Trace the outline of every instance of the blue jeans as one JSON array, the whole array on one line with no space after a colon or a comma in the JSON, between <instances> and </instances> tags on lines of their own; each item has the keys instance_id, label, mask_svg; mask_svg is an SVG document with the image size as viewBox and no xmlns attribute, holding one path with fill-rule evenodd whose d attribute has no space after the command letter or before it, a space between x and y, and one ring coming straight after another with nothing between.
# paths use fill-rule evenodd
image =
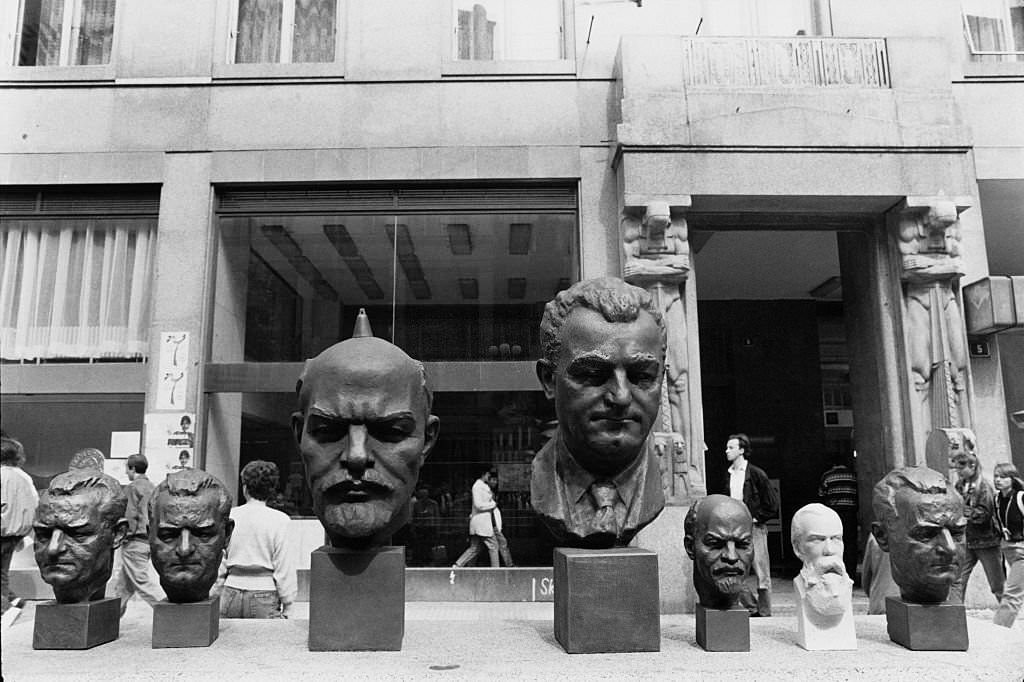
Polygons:
<instances>
[{"instance_id":1,"label":"blue jeans","mask_svg":"<svg viewBox=\"0 0 1024 682\"><path fill-rule=\"evenodd\" d=\"M222 617L231 618L269 619L282 618L279 598L276 590L256 591L242 590L225 586L220 595L220 613Z\"/></svg>"}]
</instances>

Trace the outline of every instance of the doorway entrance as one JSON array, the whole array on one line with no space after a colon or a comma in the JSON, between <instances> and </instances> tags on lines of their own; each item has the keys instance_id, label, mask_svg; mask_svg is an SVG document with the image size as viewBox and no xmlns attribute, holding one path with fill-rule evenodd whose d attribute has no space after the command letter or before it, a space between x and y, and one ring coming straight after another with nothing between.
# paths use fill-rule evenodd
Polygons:
<instances>
[{"instance_id":1,"label":"doorway entrance","mask_svg":"<svg viewBox=\"0 0 1024 682\"><path fill-rule=\"evenodd\" d=\"M731 433L746 433L752 442L751 462L765 470L769 478L778 482L781 504L781 522L770 527L769 546L774 571L788 577L800 568L789 546L789 522L797 508L819 500L817 492L821 474L830 467L835 456L852 455L854 418L850 386L850 356L846 341L837 232L829 231L701 230L695 225L690 229L700 337L701 379L706 451L705 462L709 492L727 492L726 440Z\"/></svg>"}]
</instances>

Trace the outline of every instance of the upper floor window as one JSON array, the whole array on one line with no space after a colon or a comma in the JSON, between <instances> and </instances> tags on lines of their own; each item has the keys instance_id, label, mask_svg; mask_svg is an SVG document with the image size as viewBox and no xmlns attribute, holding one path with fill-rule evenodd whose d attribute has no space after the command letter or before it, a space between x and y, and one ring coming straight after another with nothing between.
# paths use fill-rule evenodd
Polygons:
<instances>
[{"instance_id":1,"label":"upper floor window","mask_svg":"<svg viewBox=\"0 0 1024 682\"><path fill-rule=\"evenodd\" d=\"M104 65L110 62L113 37L116 0L22 0L19 16L16 65L24 66Z\"/></svg>"},{"instance_id":2,"label":"upper floor window","mask_svg":"<svg viewBox=\"0 0 1024 682\"><path fill-rule=\"evenodd\" d=\"M965 36L971 53L972 61L1024 61L1024 0L964 0L963 5L963 16Z\"/></svg>"},{"instance_id":3,"label":"upper floor window","mask_svg":"<svg viewBox=\"0 0 1024 682\"><path fill-rule=\"evenodd\" d=\"M229 59L235 63L319 63L335 61L337 46L337 0L240 0L234 5L235 13Z\"/></svg>"},{"instance_id":4,"label":"upper floor window","mask_svg":"<svg viewBox=\"0 0 1024 682\"><path fill-rule=\"evenodd\" d=\"M452 12L454 27L453 55L454 60L489 61L514 60L567 60L565 18L562 0L453 0Z\"/></svg>"}]
</instances>

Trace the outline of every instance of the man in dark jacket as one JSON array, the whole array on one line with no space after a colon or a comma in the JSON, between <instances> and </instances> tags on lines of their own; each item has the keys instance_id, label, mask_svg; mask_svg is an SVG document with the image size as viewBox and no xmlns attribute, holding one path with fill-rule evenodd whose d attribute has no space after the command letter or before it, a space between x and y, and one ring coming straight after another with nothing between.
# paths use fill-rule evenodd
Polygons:
<instances>
[{"instance_id":1,"label":"man in dark jacket","mask_svg":"<svg viewBox=\"0 0 1024 682\"><path fill-rule=\"evenodd\" d=\"M727 441L726 456L730 463L724 493L735 499L740 500L747 506L753 520L753 536L754 552L753 567L758 583L756 606L751 598L741 600L754 616L771 616L771 584L766 521L778 517L778 500L766 474L762 469L748 462L751 451L750 440L746 434L739 433L730 435Z\"/></svg>"}]
</instances>

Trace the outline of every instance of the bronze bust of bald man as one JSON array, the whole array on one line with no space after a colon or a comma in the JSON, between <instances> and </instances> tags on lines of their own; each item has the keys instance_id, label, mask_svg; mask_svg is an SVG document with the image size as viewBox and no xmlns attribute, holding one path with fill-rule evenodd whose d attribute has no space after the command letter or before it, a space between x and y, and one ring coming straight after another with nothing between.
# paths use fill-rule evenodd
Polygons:
<instances>
[{"instance_id":1,"label":"bronze bust of bald man","mask_svg":"<svg viewBox=\"0 0 1024 682\"><path fill-rule=\"evenodd\" d=\"M699 603L703 606L712 609L729 609L735 606L741 593L753 559L752 518L745 504L728 496L715 494L698 500L691 506L684 520L684 548L688 556L694 561L693 580Z\"/></svg>"},{"instance_id":2,"label":"bronze bust of bald man","mask_svg":"<svg viewBox=\"0 0 1024 682\"><path fill-rule=\"evenodd\" d=\"M412 497L421 466L437 439L440 419L430 413L432 400L423 366L393 344L372 336L365 315L361 310L353 337L330 347L307 362L297 385L299 410L292 415L292 428L304 465L315 512L335 548L364 549L388 545L394 532L410 521Z\"/></svg>"},{"instance_id":3,"label":"bronze bust of bald man","mask_svg":"<svg viewBox=\"0 0 1024 682\"><path fill-rule=\"evenodd\" d=\"M561 545L593 549L626 546L639 530L655 519L664 506L664 494L656 454L646 441L660 406L665 360L666 333L661 317L649 293L618 278L607 277L582 281L561 292L546 305L540 328L543 357L537 362L536 371L547 399L553 400L558 420L557 436L543 446L534 459L531 483L531 503Z\"/></svg>"}]
</instances>

